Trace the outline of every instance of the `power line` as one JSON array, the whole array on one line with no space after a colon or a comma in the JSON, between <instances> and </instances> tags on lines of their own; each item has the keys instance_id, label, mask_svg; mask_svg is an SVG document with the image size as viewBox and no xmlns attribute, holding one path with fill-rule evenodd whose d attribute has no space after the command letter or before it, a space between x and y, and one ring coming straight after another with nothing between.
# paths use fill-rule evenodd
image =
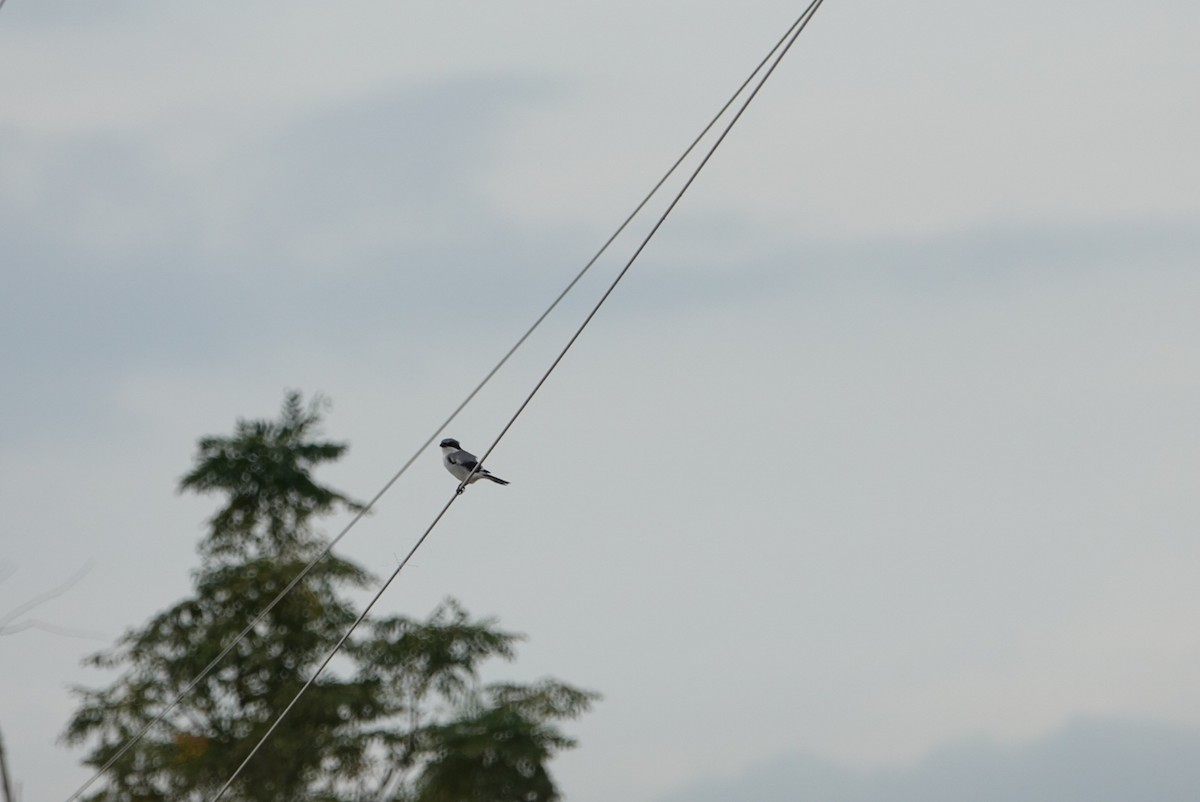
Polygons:
<instances>
[{"instance_id":1,"label":"power line","mask_svg":"<svg viewBox=\"0 0 1200 802\"><path fill-rule=\"evenodd\" d=\"M663 224L738 121L807 25L824 0L812 0L809 6L793 25L794 31L789 29L790 35L785 35L786 43L713 144L625 265L535 386L478 462L471 475L475 473L507 433L606 301Z\"/></svg>"},{"instance_id":2,"label":"power line","mask_svg":"<svg viewBox=\"0 0 1200 802\"><path fill-rule=\"evenodd\" d=\"M320 553L313 558L273 600L188 683L156 717L132 736L65 801L72 802L78 798L153 728L162 722L248 635L332 550L393 486L437 437L481 391L587 273L695 149L784 43L795 27L811 12L807 10L775 44L670 167L597 251L532 324L450 414L413 453L403 465L325 547Z\"/></svg>"},{"instance_id":3,"label":"power line","mask_svg":"<svg viewBox=\"0 0 1200 802\"><path fill-rule=\"evenodd\" d=\"M508 432L613 292L720 146L807 25L824 0L812 0L809 6L787 31L781 51L778 44L770 52L780 51L729 122L630 258L522 403L482 457L422 534L415 544L368 603L354 622L299 691L279 715L212 799L211 802L218 802L308 689L314 683L375 605L460 495L470 480L481 468L484 461Z\"/></svg>"},{"instance_id":4,"label":"power line","mask_svg":"<svg viewBox=\"0 0 1200 802\"><path fill-rule=\"evenodd\" d=\"M366 617L376 603L423 543L460 494L455 493L446 503L421 536L368 603L358 617L325 658L321 664L270 726L239 766L213 798L212 802L219 800L237 778L245 767L274 732L284 718L321 674L353 633Z\"/></svg>"}]
</instances>

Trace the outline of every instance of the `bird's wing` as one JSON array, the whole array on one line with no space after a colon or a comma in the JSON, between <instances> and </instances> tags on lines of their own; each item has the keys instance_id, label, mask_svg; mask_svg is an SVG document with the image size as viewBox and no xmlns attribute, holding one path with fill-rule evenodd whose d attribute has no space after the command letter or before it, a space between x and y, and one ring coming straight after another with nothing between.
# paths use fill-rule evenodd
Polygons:
<instances>
[{"instance_id":1,"label":"bird's wing","mask_svg":"<svg viewBox=\"0 0 1200 802\"><path fill-rule=\"evenodd\" d=\"M474 469L478 463L476 457L463 449L449 455L447 459L452 464L459 465L465 468L469 471Z\"/></svg>"}]
</instances>

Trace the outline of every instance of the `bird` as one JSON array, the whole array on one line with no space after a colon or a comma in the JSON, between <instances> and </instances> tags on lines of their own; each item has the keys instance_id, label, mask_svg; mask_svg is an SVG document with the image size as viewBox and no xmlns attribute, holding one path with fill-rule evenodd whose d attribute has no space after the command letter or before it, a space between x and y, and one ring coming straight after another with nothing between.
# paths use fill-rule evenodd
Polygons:
<instances>
[{"instance_id":1,"label":"bird","mask_svg":"<svg viewBox=\"0 0 1200 802\"><path fill-rule=\"evenodd\" d=\"M461 482L456 492L461 495L466 485L484 478L501 485L509 485L509 482L494 475L479 465L478 459L472 454L462 449L459 442L452 438L446 438L439 443L444 456L443 463L446 469Z\"/></svg>"}]
</instances>

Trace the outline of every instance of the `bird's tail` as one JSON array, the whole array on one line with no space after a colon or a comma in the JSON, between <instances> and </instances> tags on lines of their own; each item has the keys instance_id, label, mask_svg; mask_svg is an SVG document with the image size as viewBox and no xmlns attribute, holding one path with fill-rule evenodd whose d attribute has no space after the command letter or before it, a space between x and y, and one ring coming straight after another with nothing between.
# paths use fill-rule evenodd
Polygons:
<instances>
[{"instance_id":1,"label":"bird's tail","mask_svg":"<svg viewBox=\"0 0 1200 802\"><path fill-rule=\"evenodd\" d=\"M502 479L492 474L486 472L481 474L485 478L494 482L501 485L507 485L511 482Z\"/></svg>"}]
</instances>

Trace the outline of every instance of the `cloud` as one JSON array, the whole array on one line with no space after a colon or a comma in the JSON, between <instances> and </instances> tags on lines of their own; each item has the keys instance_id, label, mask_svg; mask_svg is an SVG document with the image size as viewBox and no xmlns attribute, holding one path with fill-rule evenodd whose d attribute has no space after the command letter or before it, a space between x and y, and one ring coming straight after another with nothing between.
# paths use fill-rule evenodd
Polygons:
<instances>
[{"instance_id":1,"label":"cloud","mask_svg":"<svg viewBox=\"0 0 1200 802\"><path fill-rule=\"evenodd\" d=\"M661 798L659 802L730 802L735 799L762 802L797 802L808 799L823 802L985 802L1126 802L1135 798L1161 802L1191 802L1200 784L1200 730L1153 723L1081 719L1038 741L1004 745L986 741L962 742L937 752L908 767L865 771L803 755L783 757L751 768L731 778L701 782Z\"/></svg>"},{"instance_id":2,"label":"cloud","mask_svg":"<svg viewBox=\"0 0 1200 802\"><path fill-rule=\"evenodd\" d=\"M42 138L13 125L0 129L0 237L6 242L7 291L0 300L0 334L21 346L5 352L4 369L24 389L10 408L22 438L35 434L34 420L80 418L82 401L140 371L270 360L295 347L357 350L381 331L394 338L428 325L439 309L430 300L452 298L481 317L515 306L552 236L537 240L502 222L471 186L508 111L543 98L547 87L536 80L500 75L455 78L416 89L371 94L315 109L209 163L197 153L191 161L160 141L144 140L136 133L87 132Z\"/></svg>"},{"instance_id":3,"label":"cloud","mask_svg":"<svg viewBox=\"0 0 1200 802\"><path fill-rule=\"evenodd\" d=\"M1133 17L1113 0L987 8L936 0L917 10L889 3L830 4L493 459L514 486L460 505L389 604L422 607L452 590L534 636L523 664L604 690L608 702L580 725L583 748L563 762L572 800L646 799L701 772L730 772L786 747L863 763L908 761L965 732L1026 739L1080 713L1199 720L1195 589L1198 377L1196 175L1194 5L1163 1ZM347 15L310 1L177 7L131 0L100 14L9 2L0 16L0 56L16 79L0 88L0 241L5 242L0 318L8 414L1 463L13 553L32 580L54 581L63 554L104 554L90 593L53 611L78 625L115 631L182 593L207 502L171 494L197 435L226 431L237 416L273 415L283 386L326 391L338 402L328 430L355 448L330 481L369 497L565 283L795 15L775 2L557 5L360 3ZM76 756L48 751L70 707L61 695L81 646L27 632L8 672L42 708L3 713L25 732L12 759L38 785L65 781ZM476 444L498 432L621 259L614 254L473 404L449 433ZM436 453L404 482L346 546L372 568L393 564L426 504L447 491ZM586 457L568 472L552 456L564 451Z\"/></svg>"},{"instance_id":4,"label":"cloud","mask_svg":"<svg viewBox=\"0 0 1200 802\"><path fill-rule=\"evenodd\" d=\"M502 74L467 76L433 82L414 89L397 89L331 104L293 120L227 166L223 177L232 189L242 183L254 189L243 221L243 236L278 245L280 239L293 243L288 251L297 261L315 246L330 271L348 263L403 258L403 251L414 244L470 236L481 229L492 233L489 222L495 216L475 188L507 119L523 108L545 102L549 89L546 82L529 77Z\"/></svg>"}]
</instances>

